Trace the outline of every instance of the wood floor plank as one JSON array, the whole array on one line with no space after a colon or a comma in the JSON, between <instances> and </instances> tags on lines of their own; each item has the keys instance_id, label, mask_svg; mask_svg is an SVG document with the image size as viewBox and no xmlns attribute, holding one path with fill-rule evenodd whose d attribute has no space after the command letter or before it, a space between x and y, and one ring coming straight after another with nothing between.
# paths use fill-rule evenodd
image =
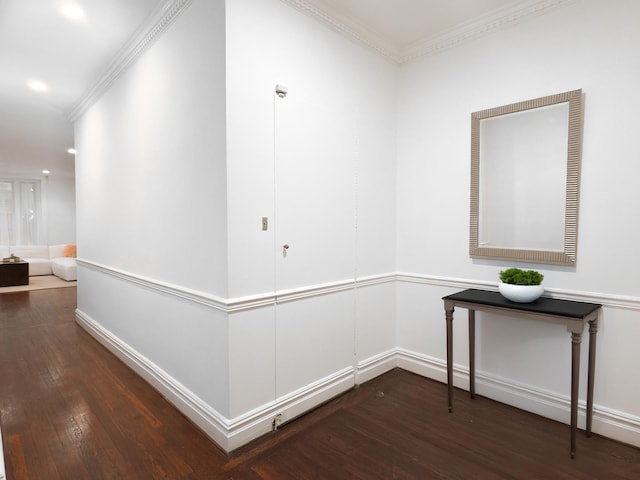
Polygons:
<instances>
[{"instance_id":1,"label":"wood floor plank","mask_svg":"<svg viewBox=\"0 0 640 480\"><path fill-rule=\"evenodd\" d=\"M391 371L335 399L228 456L146 382L93 339L75 323L76 288L0 294L0 423L3 431L6 474L9 480L190 479L196 480L377 479L603 479L636 480L640 478L640 450L596 435L589 439L579 431L577 457L572 461L568 455L569 426L481 397L471 400L465 392L457 391L453 414L446 411L447 386L401 370Z\"/></svg>"}]
</instances>

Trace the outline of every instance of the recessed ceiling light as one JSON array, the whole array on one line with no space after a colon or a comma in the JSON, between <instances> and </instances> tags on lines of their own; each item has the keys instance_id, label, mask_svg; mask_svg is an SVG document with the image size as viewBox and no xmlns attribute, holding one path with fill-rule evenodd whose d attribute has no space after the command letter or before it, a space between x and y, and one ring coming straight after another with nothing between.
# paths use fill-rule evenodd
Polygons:
<instances>
[{"instance_id":1,"label":"recessed ceiling light","mask_svg":"<svg viewBox=\"0 0 640 480\"><path fill-rule=\"evenodd\" d=\"M70 148L66 151L70 154L76 154L76 149L74 148Z\"/></svg>"},{"instance_id":2,"label":"recessed ceiling light","mask_svg":"<svg viewBox=\"0 0 640 480\"><path fill-rule=\"evenodd\" d=\"M42 173L45 175L49 175L51 172L50 171L45 169L46 170L42 170Z\"/></svg>"},{"instance_id":3,"label":"recessed ceiling light","mask_svg":"<svg viewBox=\"0 0 640 480\"><path fill-rule=\"evenodd\" d=\"M64 16L70 20L75 21L82 21L85 17L83 9L77 4L70 3L62 6L60 10L63 16Z\"/></svg>"},{"instance_id":4,"label":"recessed ceiling light","mask_svg":"<svg viewBox=\"0 0 640 480\"><path fill-rule=\"evenodd\" d=\"M32 79L27 82L28 87L37 92L44 92L48 90L48 86L43 82L40 80L36 79Z\"/></svg>"}]
</instances>

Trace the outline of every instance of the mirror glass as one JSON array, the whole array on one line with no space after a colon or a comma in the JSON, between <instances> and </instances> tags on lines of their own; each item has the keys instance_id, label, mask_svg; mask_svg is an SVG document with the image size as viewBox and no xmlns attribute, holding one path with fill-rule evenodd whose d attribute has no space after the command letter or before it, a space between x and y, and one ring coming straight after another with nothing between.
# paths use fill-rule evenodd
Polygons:
<instances>
[{"instance_id":1,"label":"mirror glass","mask_svg":"<svg viewBox=\"0 0 640 480\"><path fill-rule=\"evenodd\" d=\"M472 159L470 255L475 258L499 258L553 264L574 265L576 260L578 190L580 155L581 118L581 89L559 94L472 113Z\"/></svg>"}]
</instances>

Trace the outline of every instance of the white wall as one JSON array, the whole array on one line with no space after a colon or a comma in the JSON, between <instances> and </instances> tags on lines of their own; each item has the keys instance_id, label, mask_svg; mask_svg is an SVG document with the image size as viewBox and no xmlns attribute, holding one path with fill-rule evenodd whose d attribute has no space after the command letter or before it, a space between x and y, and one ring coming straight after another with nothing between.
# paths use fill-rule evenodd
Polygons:
<instances>
[{"instance_id":1,"label":"white wall","mask_svg":"<svg viewBox=\"0 0 640 480\"><path fill-rule=\"evenodd\" d=\"M227 233L224 46L224 1L194 1L76 123L79 272L78 307L79 321L142 365L142 374L155 379L164 378L183 401L206 406L202 415L229 415L228 380L227 314L219 308L219 299L227 296Z\"/></svg>"},{"instance_id":2,"label":"white wall","mask_svg":"<svg viewBox=\"0 0 640 480\"><path fill-rule=\"evenodd\" d=\"M226 296L226 185L224 77L224 5L219 2L194 2L169 29L103 96L76 125L79 221L78 238L85 259L171 283L222 296Z\"/></svg>"},{"instance_id":3,"label":"white wall","mask_svg":"<svg viewBox=\"0 0 640 480\"><path fill-rule=\"evenodd\" d=\"M595 430L640 445L640 385L634 380L640 356L630 341L640 335L640 304L636 278L640 257L634 253L640 241L640 224L630 216L638 201L637 179L640 174L640 163L636 161L640 140L634 132L640 93L635 85L640 68L636 47L640 39L636 20L640 14L640 4L633 1L606 2L583 0L449 51L407 64L401 70L398 131L398 271L411 274L398 286L398 347L420 354L425 362L434 361L430 374L436 376L445 356L444 321L441 297L465 286L495 286L499 270L513 262L469 259L470 112L579 88L585 93L583 150L577 267L529 265L545 274L545 286L559 296L605 304L598 341L595 399L596 411ZM557 399L569 396L570 340L564 328L482 315L479 325L478 369L494 383L500 379L525 389L507 401L552 416L535 397L545 391ZM466 314L457 312L455 363L468 366L466 347ZM586 368L583 362L581 387L586 387ZM497 397L500 393L486 385L485 393ZM568 421L563 410L558 419Z\"/></svg>"},{"instance_id":4,"label":"white wall","mask_svg":"<svg viewBox=\"0 0 640 480\"><path fill-rule=\"evenodd\" d=\"M51 175L43 181L43 202L46 213L46 243L51 245L75 243L76 238L75 187L75 177Z\"/></svg>"},{"instance_id":5,"label":"white wall","mask_svg":"<svg viewBox=\"0 0 640 480\"><path fill-rule=\"evenodd\" d=\"M287 240L278 236L278 230L286 228L274 218L274 201L275 195L274 176L274 110L280 101L274 94L276 84L288 85L290 92L285 102L308 106L318 116L315 120L300 116L300 122L308 122L309 128L330 123L340 123L352 129L359 149L356 178L350 179L352 183L350 204L357 201L358 275L369 275L394 271L394 213L395 99L396 69L384 60L328 30L317 21L276 0L262 1L245 0L227 3L227 66L229 221L229 296L236 297L271 291L274 287L275 256L280 254L279 246ZM320 238L333 242L345 232L326 230L326 219L319 219L317 233ZM324 200L330 210L336 201L334 184L326 184ZM344 165L344 169L334 168L335 184L348 176L351 167ZM260 230L261 216L269 216L273 227L266 233ZM294 172L278 170L278 177L292 177ZM354 246L344 240L342 248L350 249ZM295 148L296 138L293 131L289 138ZM302 151L304 144L300 138L297 145ZM335 139L325 138L325 144L331 144Z\"/></svg>"},{"instance_id":6,"label":"white wall","mask_svg":"<svg viewBox=\"0 0 640 480\"><path fill-rule=\"evenodd\" d=\"M251 412L270 412L285 421L379 370L393 365L376 358L394 348L395 336L393 313L395 290L387 278L395 269L395 89L398 68L278 0L245 0L227 2L227 58L229 254L229 296L231 302L253 299L262 305L250 304L230 314L230 389L232 418L251 420ZM275 96L275 84L287 85L289 92L285 99ZM269 217L269 230L261 231L261 216ZM290 244L286 259L282 254L282 244ZM370 279L383 277L381 285Z\"/></svg>"},{"instance_id":7,"label":"white wall","mask_svg":"<svg viewBox=\"0 0 640 480\"><path fill-rule=\"evenodd\" d=\"M636 141L622 122L610 128L611 118L633 119L625 102L636 100L630 82L639 69L631 47L638 34L628 13L639 9L630 2L620 2L626 13L611 12L595 1L578 2L477 41L397 68L279 0L193 1L177 20L77 123L78 167L79 321L166 394L225 448L234 448L341 391L397 365L444 381L445 344L442 296L464 286L495 286L503 262L470 260L468 253L470 112L580 87L587 93L578 267L539 267L556 295L605 302L596 373L596 431L638 444L640 393L633 381L634 351L617 347L635 337L640 303L633 293L633 256L625 255L638 240L637 225L612 212L614 200L633 205ZM562 328L481 315L478 324L479 392L498 397L496 385L506 385L502 399L562 420L568 404L569 338ZM457 384L464 384L466 322L455 321ZM276 83L290 87L284 100L273 93ZM261 231L262 216L269 217L269 230ZM282 244L291 243L286 258L282 254ZM554 400L545 411L541 398Z\"/></svg>"},{"instance_id":8,"label":"white wall","mask_svg":"<svg viewBox=\"0 0 640 480\"><path fill-rule=\"evenodd\" d=\"M362 380L394 366L388 359L394 344L392 277L395 259L395 101L396 67L277 0L218 2L193 1L173 24L76 124L78 163L79 322L171 399L225 448L232 448L270 429L275 414L284 422ZM275 83L287 83L291 93L285 100L274 96ZM291 255L284 259L281 244L291 242ZM269 216L269 230L261 231L261 216Z\"/></svg>"}]
</instances>

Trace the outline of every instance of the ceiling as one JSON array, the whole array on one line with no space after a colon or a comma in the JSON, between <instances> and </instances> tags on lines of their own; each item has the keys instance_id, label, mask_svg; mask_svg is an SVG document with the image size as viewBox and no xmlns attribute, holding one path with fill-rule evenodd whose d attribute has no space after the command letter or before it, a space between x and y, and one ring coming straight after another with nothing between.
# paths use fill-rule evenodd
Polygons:
<instances>
[{"instance_id":1,"label":"ceiling","mask_svg":"<svg viewBox=\"0 0 640 480\"><path fill-rule=\"evenodd\" d=\"M44 169L50 170L52 175L74 175L74 157L65 151L73 145L73 128L68 115L88 94L119 56L151 21L173 4L175 0L0 0L0 150L0 174L9 171L22 174L38 175ZM351 35L395 61L402 60L403 55L430 39L436 38L472 21L517 5L539 3L540 0L282 0L292 6L299 8L334 26L339 25L341 31L349 30ZM86 15L83 21L73 21L66 18L59 11L68 2L80 6ZM48 85L48 91L38 93L26 86L29 79L39 79Z\"/></svg>"},{"instance_id":2,"label":"ceiling","mask_svg":"<svg viewBox=\"0 0 640 480\"><path fill-rule=\"evenodd\" d=\"M349 29L352 33L394 60L400 63L409 52L425 42L446 34L473 21L489 16L499 15L505 8L541 2L536 0L530 1L496 0L315 0L289 0L293 3L307 5L329 15L332 21L340 22L342 30Z\"/></svg>"},{"instance_id":3,"label":"ceiling","mask_svg":"<svg viewBox=\"0 0 640 480\"><path fill-rule=\"evenodd\" d=\"M52 175L72 176L74 172L74 157L66 151L73 146L73 127L68 118L68 113L96 82L129 39L164 0L74 0L85 11L85 21L74 22L61 15L60 9L66 2L62 0L0 0L0 172L18 175L42 175L41 170L48 169ZM39 79L47 84L49 90L39 93L32 90L26 84L31 79Z\"/></svg>"}]
</instances>

